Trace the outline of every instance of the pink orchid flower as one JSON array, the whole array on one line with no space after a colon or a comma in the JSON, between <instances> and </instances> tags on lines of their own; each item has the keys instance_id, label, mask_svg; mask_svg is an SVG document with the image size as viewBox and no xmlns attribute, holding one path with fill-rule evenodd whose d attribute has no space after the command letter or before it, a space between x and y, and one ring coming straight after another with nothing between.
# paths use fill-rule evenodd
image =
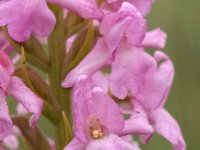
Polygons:
<instances>
[{"instance_id":1,"label":"pink orchid flower","mask_svg":"<svg viewBox=\"0 0 200 150\"><path fill-rule=\"evenodd\" d=\"M155 78L161 76L157 79L163 79L166 83L170 80L172 82L171 78L167 79L169 73L173 79L173 64L166 55L160 52L155 52L155 59L143 50L144 46L148 46L154 48L164 48L166 43L166 34L160 29L158 28L146 33L145 39L141 42L139 47L136 47L123 42L120 46L116 51L114 60L111 65L112 70L109 81L110 85L110 89L113 95L123 100L127 95L129 91L139 100L147 102L143 96L147 96L141 88L141 87L146 81L150 76ZM161 69L168 65L171 70L165 70L169 72L166 76L162 77L163 74L159 74L159 70L163 70ZM164 88L158 87L158 89L161 88L160 91L165 92L168 88L165 83L161 84ZM162 64L159 69L157 65L160 60L169 60ZM159 106L160 99L155 99L154 108ZM157 60L157 55L161 57ZM148 81L151 82L151 80Z\"/></svg>"},{"instance_id":2,"label":"pink orchid flower","mask_svg":"<svg viewBox=\"0 0 200 150\"><path fill-rule=\"evenodd\" d=\"M164 105L171 86L174 74L174 68L172 63L168 56L161 52L157 51L154 55L153 59L157 62L157 70L152 74L148 74L149 77L145 80L141 86L141 92L144 97L144 101L137 101L136 97L132 94L131 103L131 107L125 107L120 110L125 114L131 115L129 119L125 120L125 125L123 129L120 134L121 136L126 135L130 135L130 133L139 135L142 142L147 143L153 135L154 129L160 135L167 139L173 146L175 150L185 150L186 146L181 130L176 120L164 109ZM107 81L108 78L98 72L92 76L93 80L101 80L101 82L93 82L98 86L107 87L103 89L108 89L108 82L112 85L111 80ZM119 83L118 88L122 87ZM141 67L143 66L138 66ZM109 91L104 91L107 92Z\"/></svg>"},{"instance_id":3,"label":"pink orchid flower","mask_svg":"<svg viewBox=\"0 0 200 150\"><path fill-rule=\"evenodd\" d=\"M140 13L134 6L127 2L123 2L125 3L122 3L121 7L118 12L114 13L110 13L104 16L104 17L100 25L100 31L102 34L106 44L107 44L111 52L115 51L120 44L124 40L131 45L137 46L138 45L142 42L145 36L146 30L146 22L145 20Z\"/></svg>"},{"instance_id":4,"label":"pink orchid flower","mask_svg":"<svg viewBox=\"0 0 200 150\"><path fill-rule=\"evenodd\" d=\"M172 143L174 150L184 150L186 149L186 145L180 128L178 124L174 118L163 108L169 92L170 88L171 87L174 75L174 68L173 64L169 58L169 57L164 54L164 53L157 51L154 55L154 59L158 62L163 61L157 68L159 69L153 74L147 78L145 83L141 86L141 91L144 97L144 101L140 102L140 103L145 110L148 117L156 132L165 138L170 142ZM160 107L154 107L156 103ZM157 109L152 110L153 108L157 108Z\"/></svg>"},{"instance_id":5,"label":"pink orchid flower","mask_svg":"<svg viewBox=\"0 0 200 150\"><path fill-rule=\"evenodd\" d=\"M14 99L23 105L23 106L28 112L33 113L32 117L30 118L29 123L31 127L34 127L40 116L42 110L43 102L38 96L37 96L28 88L26 86L18 77L12 76L12 74L14 71L14 66L11 61L9 57L2 51L0 51L0 140L2 140L8 135L9 135L12 130L13 125L11 119L9 115L7 103L6 103L5 99L7 95L14 97Z\"/></svg>"},{"instance_id":6,"label":"pink orchid flower","mask_svg":"<svg viewBox=\"0 0 200 150\"><path fill-rule=\"evenodd\" d=\"M144 113L154 128L156 132L171 142L175 150L186 150L185 142L178 124L176 121L163 107L168 95L170 88L172 84L174 73L174 68L172 63L168 56L163 53L159 51L155 52L154 57L152 57L144 52L136 49L135 52L136 52L134 61L127 60L127 65L119 68L117 64L124 58L122 55L117 55L120 57L116 59L116 64L113 64L118 67L112 66L112 72L109 79L111 93L120 98L124 99L130 89L132 96L132 110L135 111L134 108L138 107L142 108ZM150 138L147 136L141 136L141 140L145 143ZM131 114L133 117L130 118L129 122L135 123L134 116ZM130 68L135 68L132 76L128 73L133 69ZM130 56L130 53L127 53L127 56ZM122 71L124 75L122 77Z\"/></svg>"},{"instance_id":7,"label":"pink orchid flower","mask_svg":"<svg viewBox=\"0 0 200 150\"><path fill-rule=\"evenodd\" d=\"M120 109L116 103L108 96L104 93L102 89L98 87L94 87L92 80L87 77L86 75L82 75L77 82L74 87L73 92L73 108L74 128L75 138L71 142L65 149L66 150L76 149L77 150L85 150L101 149L108 150L112 149L119 150L123 149L130 150L139 150L138 146L131 144L119 136L123 134L124 124L124 120Z\"/></svg>"},{"instance_id":8,"label":"pink orchid flower","mask_svg":"<svg viewBox=\"0 0 200 150\"><path fill-rule=\"evenodd\" d=\"M135 105L130 107L130 106L126 104L126 105L123 110L122 105L120 105L121 112L125 115L127 114L130 115L130 118L126 119L125 122L123 130L121 131L119 135L121 136L125 136L138 135L142 137L142 139L141 137L143 143L147 143L150 139L154 133L154 130L150 124L148 120L148 116L147 116L145 111L139 104L135 104ZM103 89L104 93L108 93L109 91L109 85L108 76L105 75L101 72L97 72L92 77L91 76L93 85L100 87ZM133 144L133 140L129 140L130 144L132 142ZM130 109L131 107L131 111Z\"/></svg>"},{"instance_id":9,"label":"pink orchid flower","mask_svg":"<svg viewBox=\"0 0 200 150\"><path fill-rule=\"evenodd\" d=\"M53 14L49 9L47 5L46 0L5 0L0 2L0 26L5 26L6 24L9 33L11 37L15 40L19 42L24 42L22 41L28 40L32 32L33 34L40 36L45 36L49 35L52 31L54 27L56 20Z\"/></svg>"},{"instance_id":10,"label":"pink orchid flower","mask_svg":"<svg viewBox=\"0 0 200 150\"><path fill-rule=\"evenodd\" d=\"M174 70L173 65L170 59L163 53L159 51L155 53L154 57L150 56L149 54L142 50L126 45L121 45L121 48L116 52L116 56L115 60L112 64L112 72L109 79L111 93L120 99L124 99L127 95L129 91L135 98L143 103L146 107L146 108L150 110L155 109L162 105L162 103L165 99L164 95L168 96L167 95L169 91L172 81L174 74ZM150 100L151 98L154 102L149 105L148 102L152 100ZM162 59L163 61L159 66L158 64ZM149 90L153 91L151 92L145 93ZM159 95L163 95L163 97L161 96Z\"/></svg>"},{"instance_id":11,"label":"pink orchid flower","mask_svg":"<svg viewBox=\"0 0 200 150\"><path fill-rule=\"evenodd\" d=\"M101 19L103 16L103 12L99 9L97 4L96 1L97 0L48 0L49 2L57 4L63 7L64 8L68 9L68 10L76 12L76 13L84 18L89 19Z\"/></svg>"}]
</instances>

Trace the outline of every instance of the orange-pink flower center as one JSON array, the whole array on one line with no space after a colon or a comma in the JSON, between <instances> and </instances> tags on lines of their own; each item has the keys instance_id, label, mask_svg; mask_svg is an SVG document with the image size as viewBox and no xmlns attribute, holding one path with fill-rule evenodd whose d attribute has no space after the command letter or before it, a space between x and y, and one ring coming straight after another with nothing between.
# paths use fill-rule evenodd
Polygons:
<instances>
[{"instance_id":1,"label":"orange-pink flower center","mask_svg":"<svg viewBox=\"0 0 200 150\"><path fill-rule=\"evenodd\" d=\"M103 125L99 117L95 115L92 115L88 117L87 123L88 131L90 135L93 139L97 139L101 138L104 134L103 127Z\"/></svg>"}]
</instances>

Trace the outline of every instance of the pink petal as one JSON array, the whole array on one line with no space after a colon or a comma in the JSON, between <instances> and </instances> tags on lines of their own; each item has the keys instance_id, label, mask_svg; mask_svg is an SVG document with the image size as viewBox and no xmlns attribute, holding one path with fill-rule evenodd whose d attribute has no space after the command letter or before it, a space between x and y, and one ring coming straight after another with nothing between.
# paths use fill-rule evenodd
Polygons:
<instances>
[{"instance_id":1,"label":"pink petal","mask_svg":"<svg viewBox=\"0 0 200 150\"><path fill-rule=\"evenodd\" d=\"M142 103L142 104L146 109L150 110L155 109L163 105L168 95L170 88L171 87L174 75L174 67L172 62L171 61L164 53L157 51L154 56L154 57L158 64L162 59L164 61L159 65L157 70L150 76L148 76L147 75L146 80L141 89L141 93L143 96L144 100Z\"/></svg>"},{"instance_id":2,"label":"pink petal","mask_svg":"<svg viewBox=\"0 0 200 150\"><path fill-rule=\"evenodd\" d=\"M59 5L70 10L71 11L77 12L76 13L84 18L89 19L101 19L103 16L103 12L99 9L97 4L95 0L48 0L52 3L58 4Z\"/></svg>"},{"instance_id":3,"label":"pink petal","mask_svg":"<svg viewBox=\"0 0 200 150\"><path fill-rule=\"evenodd\" d=\"M2 51L0 51L0 65L5 69L8 74L12 74L14 71L14 66L11 60L7 54Z\"/></svg>"},{"instance_id":4,"label":"pink petal","mask_svg":"<svg viewBox=\"0 0 200 150\"><path fill-rule=\"evenodd\" d=\"M186 150L186 147L184 139L182 135L181 130L178 124L174 118L164 109L159 109L155 111L152 111L149 116L152 121L153 124L155 129L158 133L159 134L165 138L173 145L174 149L175 150Z\"/></svg>"},{"instance_id":5,"label":"pink petal","mask_svg":"<svg viewBox=\"0 0 200 150\"><path fill-rule=\"evenodd\" d=\"M147 117L146 113L140 104L133 100L134 102L133 107L133 111L130 118L129 119L125 121L125 125L123 130L122 130L120 135L124 135L133 134L141 135L143 138L142 142L147 143L152 136L154 132L154 130L150 124Z\"/></svg>"},{"instance_id":6,"label":"pink petal","mask_svg":"<svg viewBox=\"0 0 200 150\"><path fill-rule=\"evenodd\" d=\"M92 81L94 85L101 88L102 90L103 88L104 93L107 93L108 91L108 80L106 75L99 71L97 72L93 75L92 76Z\"/></svg>"},{"instance_id":7,"label":"pink petal","mask_svg":"<svg viewBox=\"0 0 200 150\"><path fill-rule=\"evenodd\" d=\"M142 47L155 48L162 49L164 48L166 44L166 40L167 36L166 33L159 28L157 28L149 32L147 32L145 37L142 43L141 44Z\"/></svg>"},{"instance_id":8,"label":"pink petal","mask_svg":"<svg viewBox=\"0 0 200 150\"><path fill-rule=\"evenodd\" d=\"M138 150L138 147L131 144L125 141L121 138L114 134L111 134L107 136L100 139L94 140L90 142L86 148L86 150Z\"/></svg>"},{"instance_id":9,"label":"pink petal","mask_svg":"<svg viewBox=\"0 0 200 150\"><path fill-rule=\"evenodd\" d=\"M121 7L119 11L116 13L112 13L105 15L105 16L101 22L100 31L104 36L106 43L111 51L112 52L117 48L122 40L126 39L128 43L135 46L135 45L139 45L142 41L145 35L146 29L146 22L142 16L137 10L134 6L126 2L124 2Z\"/></svg>"},{"instance_id":10,"label":"pink petal","mask_svg":"<svg viewBox=\"0 0 200 150\"><path fill-rule=\"evenodd\" d=\"M86 143L88 142L87 134L85 130L86 128L86 124L87 118L89 115L89 113L87 105L87 102L90 98L91 100L91 95L92 83L90 79L85 75L81 75L75 85L73 89L73 99L72 103L73 107L73 113L74 125L74 129L75 135L81 142Z\"/></svg>"},{"instance_id":11,"label":"pink petal","mask_svg":"<svg viewBox=\"0 0 200 150\"><path fill-rule=\"evenodd\" d=\"M33 128L38 120L41 114L42 109L43 105L43 101L37 96L28 88L26 86L20 79L16 77L12 77L10 83L8 87L8 94L9 94L15 98L19 103L23 105L23 106L28 112L33 113L33 114L29 121L29 125Z\"/></svg>"},{"instance_id":12,"label":"pink petal","mask_svg":"<svg viewBox=\"0 0 200 150\"><path fill-rule=\"evenodd\" d=\"M105 94L101 88L97 87L95 87L92 91L92 98L89 102L88 100L88 107L90 114L94 114L101 118L102 121L104 125L107 129L109 133L113 133L118 134L123 129L124 125L124 120L119 107L109 96Z\"/></svg>"},{"instance_id":13,"label":"pink petal","mask_svg":"<svg viewBox=\"0 0 200 150\"><path fill-rule=\"evenodd\" d=\"M30 37L31 33L33 33L39 36L45 36L49 35L52 31L54 27L56 20L53 14L48 8L45 0L20 0L22 1L16 0L11 0L9 1L5 1L1 3L0 4L0 18L1 16L0 25L2 26L7 25L8 31L11 37L17 41L22 42L26 40Z\"/></svg>"},{"instance_id":14,"label":"pink petal","mask_svg":"<svg viewBox=\"0 0 200 150\"><path fill-rule=\"evenodd\" d=\"M3 141L4 145L6 145L7 148L8 146L8 148L13 150L17 150L19 146L19 142L16 136L14 135L10 135L6 137Z\"/></svg>"},{"instance_id":15,"label":"pink petal","mask_svg":"<svg viewBox=\"0 0 200 150\"><path fill-rule=\"evenodd\" d=\"M0 89L0 141L1 141L12 132L12 128L13 126L10 116L9 117L8 107L5 100L5 93L3 93Z\"/></svg>"},{"instance_id":16,"label":"pink petal","mask_svg":"<svg viewBox=\"0 0 200 150\"><path fill-rule=\"evenodd\" d=\"M73 138L71 142L63 149L65 150L85 150L86 149L86 145L82 143L75 137L76 138Z\"/></svg>"},{"instance_id":17,"label":"pink petal","mask_svg":"<svg viewBox=\"0 0 200 150\"><path fill-rule=\"evenodd\" d=\"M156 68L156 63L154 59L148 54L143 51L126 44L122 44L120 48L116 51L114 63L113 61L112 66L112 72L111 72L109 80L111 93L115 96L121 99L124 99L127 95L129 90L137 99L142 99L142 98L139 92L140 87L143 83L145 79L146 74L151 74Z\"/></svg>"},{"instance_id":18,"label":"pink petal","mask_svg":"<svg viewBox=\"0 0 200 150\"><path fill-rule=\"evenodd\" d=\"M78 79L80 75L85 75L90 76L94 74L96 72L107 63L107 61L110 57L110 52L109 52L107 47L102 39L99 39L96 44L92 50L74 69L69 72L62 83L62 86L67 88L73 86L73 85Z\"/></svg>"}]
</instances>

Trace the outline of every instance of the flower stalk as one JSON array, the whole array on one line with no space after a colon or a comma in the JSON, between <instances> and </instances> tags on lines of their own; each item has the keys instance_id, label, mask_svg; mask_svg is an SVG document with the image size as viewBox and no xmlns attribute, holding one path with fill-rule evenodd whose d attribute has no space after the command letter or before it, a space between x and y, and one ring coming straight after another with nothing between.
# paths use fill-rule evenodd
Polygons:
<instances>
[{"instance_id":1,"label":"flower stalk","mask_svg":"<svg viewBox=\"0 0 200 150\"><path fill-rule=\"evenodd\" d=\"M61 69L64 62L64 59L66 55L65 47L64 22L63 14L63 10L55 6L52 6L51 8L55 15L57 19L57 22L55 26L54 30L48 39L49 47L50 58L52 62L51 69L50 74L49 72L50 85L52 88L56 96L56 98L60 105L62 110L66 113L66 117L70 120L71 116L71 107L70 98L69 93L70 95L70 91L69 89L65 89L60 86L61 81L62 83L61 73ZM56 128L57 132L56 131L57 141L57 147L58 149L62 149L67 143L65 142L68 141L68 143L71 139L68 133L65 134L65 128L63 120L62 121L61 119L59 124ZM60 40L58 42L57 38L58 39Z\"/></svg>"}]
</instances>

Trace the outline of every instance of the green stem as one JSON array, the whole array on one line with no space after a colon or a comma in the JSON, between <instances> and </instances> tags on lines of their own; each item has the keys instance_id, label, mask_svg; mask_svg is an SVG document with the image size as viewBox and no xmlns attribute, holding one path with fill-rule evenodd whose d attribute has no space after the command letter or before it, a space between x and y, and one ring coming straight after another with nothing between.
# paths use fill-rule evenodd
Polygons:
<instances>
[{"instance_id":1,"label":"green stem","mask_svg":"<svg viewBox=\"0 0 200 150\"><path fill-rule=\"evenodd\" d=\"M66 113L67 117L70 118L71 116L71 110L70 97L69 93L70 93L69 89L65 89L61 87L61 81L62 83L61 74L61 69L64 62L64 59L66 55L65 44L64 25L64 19L63 10L57 7L58 6L49 5L51 9L54 13L57 19L56 25L53 32L49 37L48 41L49 51L51 62L51 69L49 73L49 75L50 83L54 92L56 96L56 98L60 105L62 110ZM68 134L64 134L65 127L63 121L61 121L60 125L57 126L56 136L56 141L57 149L59 150L64 148L64 146L70 142L71 138Z\"/></svg>"}]
</instances>

